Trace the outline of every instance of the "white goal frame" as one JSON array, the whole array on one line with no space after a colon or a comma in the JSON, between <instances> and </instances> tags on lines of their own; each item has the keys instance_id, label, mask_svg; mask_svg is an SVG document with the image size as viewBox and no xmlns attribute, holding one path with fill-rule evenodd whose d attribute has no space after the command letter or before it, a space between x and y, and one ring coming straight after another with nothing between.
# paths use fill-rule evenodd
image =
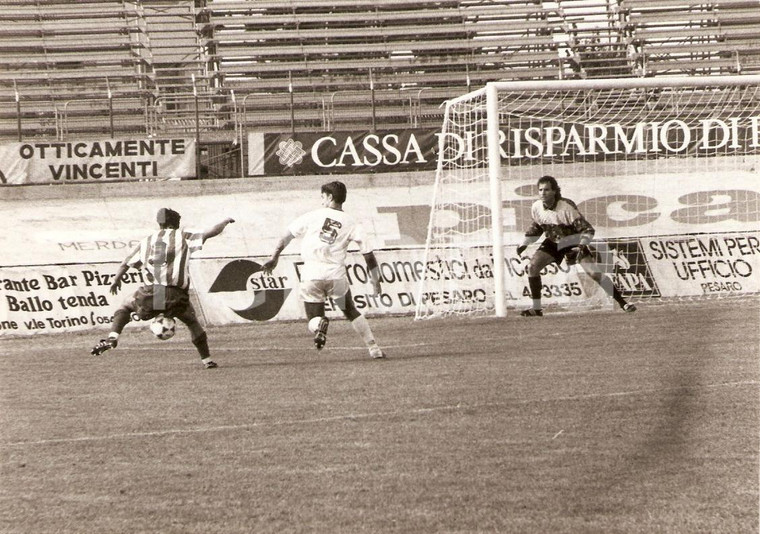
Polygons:
<instances>
[{"instance_id":1,"label":"white goal frame","mask_svg":"<svg viewBox=\"0 0 760 534\"><path fill-rule=\"evenodd\" d=\"M730 76L718 76L680 77L670 76L651 78L610 78L579 80L555 80L533 81L492 82L481 88L446 102L444 123L449 118L452 106L476 98L486 97L487 175L488 173L492 228L491 229L494 283L494 314L498 317L506 317L507 309L505 290L506 284L501 186L503 169L500 153L499 95L508 92L543 91L572 91L618 89L696 88L724 86L760 86L760 75L732 75ZM425 252L425 261L427 262L434 222L436 193L434 193ZM442 171L442 152L439 156L437 174ZM421 298L418 298L418 316Z\"/></svg>"}]
</instances>

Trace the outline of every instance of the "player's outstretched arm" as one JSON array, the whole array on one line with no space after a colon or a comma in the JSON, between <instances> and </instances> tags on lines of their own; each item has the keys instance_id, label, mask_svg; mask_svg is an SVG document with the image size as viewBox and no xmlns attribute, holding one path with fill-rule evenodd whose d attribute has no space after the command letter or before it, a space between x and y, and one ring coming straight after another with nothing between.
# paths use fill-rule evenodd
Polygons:
<instances>
[{"instance_id":1,"label":"player's outstretched arm","mask_svg":"<svg viewBox=\"0 0 760 534\"><path fill-rule=\"evenodd\" d=\"M295 237L288 231L285 235L282 236L277 245L270 259L265 262L262 267L264 274L269 275L274 269L278 265L279 257L282 252Z\"/></svg>"},{"instance_id":2,"label":"player's outstretched arm","mask_svg":"<svg viewBox=\"0 0 760 534\"><path fill-rule=\"evenodd\" d=\"M375 256L373 252L363 254L371 280L373 287L374 295L379 295L382 291L381 285L382 281L382 276Z\"/></svg>"},{"instance_id":3,"label":"player's outstretched arm","mask_svg":"<svg viewBox=\"0 0 760 534\"><path fill-rule=\"evenodd\" d=\"M227 218L211 227L203 232L203 240L204 242L208 239L216 236L222 233L222 232L226 227L227 225L235 222L235 220L231 218Z\"/></svg>"},{"instance_id":4,"label":"player's outstretched arm","mask_svg":"<svg viewBox=\"0 0 760 534\"><path fill-rule=\"evenodd\" d=\"M121 288L122 278L129 268L129 265L123 262L120 266L110 287L110 294L116 295Z\"/></svg>"}]
</instances>

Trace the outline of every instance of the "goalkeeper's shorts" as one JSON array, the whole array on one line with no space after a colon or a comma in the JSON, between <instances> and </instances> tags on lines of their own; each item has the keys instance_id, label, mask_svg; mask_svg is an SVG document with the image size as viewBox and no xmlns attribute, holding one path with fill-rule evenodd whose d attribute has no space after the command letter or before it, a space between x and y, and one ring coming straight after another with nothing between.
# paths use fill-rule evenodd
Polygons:
<instances>
[{"instance_id":1,"label":"goalkeeper's shorts","mask_svg":"<svg viewBox=\"0 0 760 534\"><path fill-rule=\"evenodd\" d=\"M538 249L539 250L552 256L555 262L559 265L561 265L562 261L566 259L568 267L574 265L579 261L578 254L577 244L570 246L559 248L557 243L547 238L541 244ZM596 259L596 250L590 246L588 247L592 254L592 259Z\"/></svg>"}]
</instances>

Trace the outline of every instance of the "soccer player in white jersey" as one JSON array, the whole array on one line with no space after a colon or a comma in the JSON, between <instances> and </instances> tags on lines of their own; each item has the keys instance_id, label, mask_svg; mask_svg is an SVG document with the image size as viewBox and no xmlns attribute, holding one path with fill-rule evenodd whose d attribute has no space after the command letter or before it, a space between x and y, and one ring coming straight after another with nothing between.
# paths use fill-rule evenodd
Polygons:
<instances>
[{"instance_id":1,"label":"soccer player in white jersey","mask_svg":"<svg viewBox=\"0 0 760 534\"><path fill-rule=\"evenodd\" d=\"M350 215L342 211L347 193L346 187L342 182L334 181L321 186L321 198L322 208L311 211L297 218L288 226L288 230L278 243L272 256L263 266L264 273L270 274L277 264L282 251L295 238L301 237L301 255L304 262L301 273L300 294L303 301L309 330L315 334L314 345L319 351L325 346L329 320L325 316L325 300L332 298L364 342L372 358L386 358L385 354L377 344L367 319L357 309L352 298L346 271L347 250L351 242L356 243L366 262L375 294L381 293L381 278L377 262L362 225Z\"/></svg>"},{"instance_id":2,"label":"soccer player in white jersey","mask_svg":"<svg viewBox=\"0 0 760 534\"><path fill-rule=\"evenodd\" d=\"M141 287L118 308L114 314L110 333L106 339L101 339L91 351L91 355L98 355L117 346L120 334L133 317L140 320L149 320L161 314L179 319L189 328L192 341L199 353L205 368L214 368L218 365L211 359L206 332L198 320L193 306L189 298L189 262L191 254L200 250L207 239L219 235L234 219L228 218L204 231L194 231L180 228L180 214L172 209L162 208L158 211L157 219L160 229L145 238L133 249L120 266L110 287L111 294L116 295L120 289L122 278L131 266L141 270L148 284Z\"/></svg>"},{"instance_id":3,"label":"soccer player in white jersey","mask_svg":"<svg viewBox=\"0 0 760 534\"><path fill-rule=\"evenodd\" d=\"M525 239L517 248L517 252L520 257L527 247L537 241L543 233L546 237L532 257L528 269L528 282L533 303L532 307L521 312L522 316L531 317L542 316L541 295L542 290L541 271L548 265L555 262L559 265L565 258L568 265L580 264L586 273L606 291L625 312L634 312L636 307L625 300L610 278L604 275L598 268L597 252L589 245L595 233L593 226L583 217L574 202L561 196L561 190L555 178L551 176L542 176L538 181L539 199L532 205L531 212L533 221L525 233Z\"/></svg>"}]
</instances>

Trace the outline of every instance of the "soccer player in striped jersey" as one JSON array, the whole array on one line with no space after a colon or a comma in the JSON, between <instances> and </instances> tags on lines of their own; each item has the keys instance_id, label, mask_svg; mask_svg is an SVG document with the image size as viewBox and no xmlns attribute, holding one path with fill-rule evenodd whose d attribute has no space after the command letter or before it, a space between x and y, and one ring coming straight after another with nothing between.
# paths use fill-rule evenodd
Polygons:
<instances>
[{"instance_id":1,"label":"soccer player in striped jersey","mask_svg":"<svg viewBox=\"0 0 760 534\"><path fill-rule=\"evenodd\" d=\"M356 243L364 257L373 285L373 290L376 295L381 293L381 278L377 262L362 225L342 209L347 195L346 187L342 182L334 181L321 186L321 198L322 208L311 211L295 219L279 242L271 258L262 266L265 273L270 274L277 264L282 251L294 238L301 237L301 255L304 262L301 272L300 294L304 304L309 330L315 334L314 344L318 351L324 348L329 321L325 316L325 300L332 298L364 342L371 358L386 358L385 354L376 343L374 335L366 318L357 310L350 291L345 264L348 248L351 242Z\"/></svg>"},{"instance_id":2,"label":"soccer player in striped jersey","mask_svg":"<svg viewBox=\"0 0 760 534\"><path fill-rule=\"evenodd\" d=\"M111 294L116 295L121 288L122 278L131 266L141 270L148 284L141 287L118 308L113 316L112 329L107 338L100 340L91 351L91 355L98 355L117 346L119 337L125 327L132 319L149 320L160 314L178 319L184 323L190 331L192 341L199 353L205 368L214 368L218 365L211 359L206 332L198 320L193 306L189 298L189 262L191 254L200 250L207 239L218 236L234 219L228 218L203 231L194 232L180 227L180 214L172 209L161 208L157 215L159 230L146 237L133 249L120 266L110 287Z\"/></svg>"},{"instance_id":3,"label":"soccer player in striped jersey","mask_svg":"<svg viewBox=\"0 0 760 534\"><path fill-rule=\"evenodd\" d=\"M521 312L522 316L531 317L542 316L541 296L542 290L541 271L554 261L559 265L565 258L568 265L580 264L586 273L606 291L625 312L634 312L636 307L625 300L610 278L604 275L598 268L597 252L589 245L595 233L593 226L583 217L574 202L561 196L561 190L555 178L551 176L542 176L538 181L539 199L532 205L531 212L533 221L525 233L525 240L516 248L519 257L528 246L538 240L543 233L545 239L531 258L528 270L528 283L533 303L532 307Z\"/></svg>"}]
</instances>

